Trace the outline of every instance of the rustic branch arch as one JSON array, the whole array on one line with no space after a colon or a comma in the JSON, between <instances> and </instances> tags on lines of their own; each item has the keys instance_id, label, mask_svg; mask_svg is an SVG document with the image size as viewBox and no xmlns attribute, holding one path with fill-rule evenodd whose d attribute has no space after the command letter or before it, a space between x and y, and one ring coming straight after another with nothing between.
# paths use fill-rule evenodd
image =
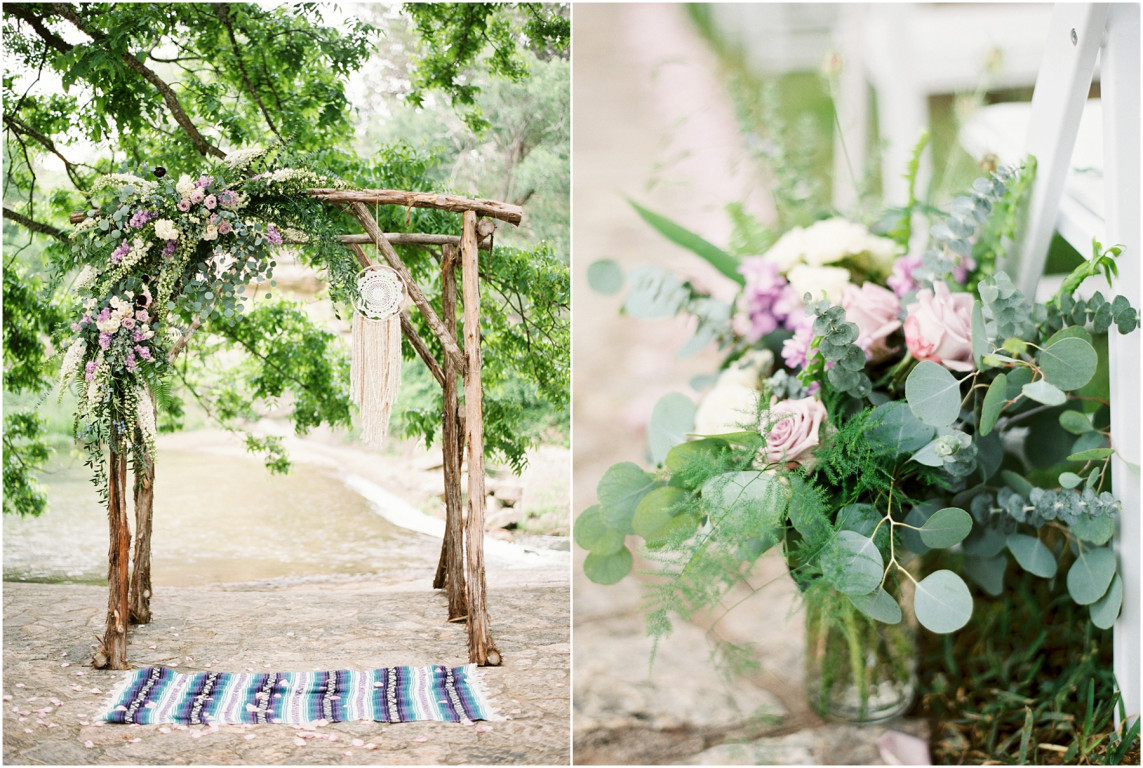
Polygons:
<instances>
[{"instance_id":1,"label":"rustic branch arch","mask_svg":"<svg viewBox=\"0 0 1143 768\"><path fill-rule=\"evenodd\" d=\"M361 244L370 243L400 277L412 301L444 349L443 359L438 361L403 312L401 316L402 333L443 389L442 453L446 506L446 529L433 586L448 593L448 621L467 621L469 662L496 667L503 660L491 637L487 608L483 543L485 508L485 480L480 331L479 250L489 250L496 219L517 225L522 221L523 208L511 204L439 194L388 190L354 190L315 188L304 193L328 204L346 207L358 221L365 233L340 237L363 268L372 265ZM98 668L127 669L127 624L150 622L150 550L151 516L154 494L154 461L136 475L134 493L137 531L133 571L128 570L131 536L126 507L126 455L111 450L109 484L109 597L105 633L93 661ZM369 205L433 208L462 214L461 235L384 233L370 212ZM442 296L440 313L432 306L393 246L414 245L440 249ZM467 515L462 514L462 465L468 453ZM197 322L170 353L176 357L197 327ZM464 314L464 337L457 337L458 300ZM72 214L73 224L84 220L86 213ZM460 400L459 379L464 378L464 403ZM456 273L459 261L462 289L459 295Z\"/></svg>"}]
</instances>

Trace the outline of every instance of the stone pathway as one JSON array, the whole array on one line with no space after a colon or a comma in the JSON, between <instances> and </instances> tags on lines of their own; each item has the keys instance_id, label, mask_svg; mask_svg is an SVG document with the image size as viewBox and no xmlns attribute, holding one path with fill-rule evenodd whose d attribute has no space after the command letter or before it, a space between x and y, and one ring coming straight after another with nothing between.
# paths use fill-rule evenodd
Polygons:
<instances>
[{"instance_id":1,"label":"stone pathway","mask_svg":"<svg viewBox=\"0 0 1143 768\"><path fill-rule=\"evenodd\" d=\"M494 638L505 659L504 667L484 669L484 680L495 707L510 720L463 725L429 722L391 725L368 722L339 723L311 729L288 725L187 727L100 725L93 717L123 673L95 670L88 666L95 634L102 631L107 589L81 585L3 584L3 759L7 764L567 764L570 760L569 720L570 654L566 573L537 573L525 584L518 573L508 582L490 579L489 602ZM358 582L292 586L266 584L159 589L153 601L154 622L131 630L128 659L133 666L167 665L182 671L310 670L436 664L460 665L467 662L465 625L446 623L447 605L443 595L417 585Z\"/></svg>"}]
</instances>

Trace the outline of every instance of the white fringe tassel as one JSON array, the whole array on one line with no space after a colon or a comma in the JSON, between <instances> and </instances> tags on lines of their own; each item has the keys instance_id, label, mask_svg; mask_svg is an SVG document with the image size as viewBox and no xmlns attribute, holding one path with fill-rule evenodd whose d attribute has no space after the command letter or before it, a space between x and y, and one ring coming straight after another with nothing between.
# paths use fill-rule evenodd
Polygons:
<instances>
[{"instance_id":1,"label":"white fringe tassel","mask_svg":"<svg viewBox=\"0 0 1143 768\"><path fill-rule=\"evenodd\" d=\"M367 319L355 311L352 331L351 400L359 406L362 417L363 438L367 444L378 446L387 437L392 408L400 386L402 357L401 352L402 334L399 314L393 314L382 320Z\"/></svg>"}]
</instances>

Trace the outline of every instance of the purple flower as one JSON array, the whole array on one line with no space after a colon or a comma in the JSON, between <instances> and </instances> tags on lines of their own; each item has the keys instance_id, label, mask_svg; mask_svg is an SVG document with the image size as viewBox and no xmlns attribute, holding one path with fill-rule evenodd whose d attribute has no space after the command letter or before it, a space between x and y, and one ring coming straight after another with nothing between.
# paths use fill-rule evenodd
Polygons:
<instances>
[{"instance_id":1,"label":"purple flower","mask_svg":"<svg viewBox=\"0 0 1143 768\"><path fill-rule=\"evenodd\" d=\"M747 341L751 343L776 330L789 313L787 283L786 279L781 275L778 264L758 257L745 259L738 271L747 279L740 299L751 324L744 334Z\"/></svg>"},{"instance_id":2,"label":"purple flower","mask_svg":"<svg viewBox=\"0 0 1143 768\"><path fill-rule=\"evenodd\" d=\"M139 322L147 322L149 318L148 313L144 310L141 309L136 311L135 315L135 319Z\"/></svg>"},{"instance_id":3,"label":"purple flower","mask_svg":"<svg viewBox=\"0 0 1143 768\"><path fill-rule=\"evenodd\" d=\"M192 191L189 199L192 203L196 204L202 202L205 198L205 193L199 188L197 188Z\"/></svg>"},{"instance_id":4,"label":"purple flower","mask_svg":"<svg viewBox=\"0 0 1143 768\"><path fill-rule=\"evenodd\" d=\"M169 258L174 255L177 247L175 240L168 240L162 251L162 256L165 258Z\"/></svg>"},{"instance_id":5,"label":"purple flower","mask_svg":"<svg viewBox=\"0 0 1143 768\"><path fill-rule=\"evenodd\" d=\"M119 246L111 253L111 262L116 265L118 265L130 250L130 246L126 240L123 240Z\"/></svg>"},{"instance_id":6,"label":"purple flower","mask_svg":"<svg viewBox=\"0 0 1143 768\"><path fill-rule=\"evenodd\" d=\"M267 241L274 245L281 244L283 241L282 236L276 228L272 225L267 227L266 237Z\"/></svg>"},{"instance_id":7,"label":"purple flower","mask_svg":"<svg viewBox=\"0 0 1143 768\"><path fill-rule=\"evenodd\" d=\"M952 272L953 277L956 282L963 285L967 283L969 272L976 269L976 263L971 257L961 256L958 261Z\"/></svg>"},{"instance_id":8,"label":"purple flower","mask_svg":"<svg viewBox=\"0 0 1143 768\"><path fill-rule=\"evenodd\" d=\"M80 323L74 321L71 325L71 330L74 332L78 332L80 329Z\"/></svg>"},{"instance_id":9,"label":"purple flower","mask_svg":"<svg viewBox=\"0 0 1143 768\"><path fill-rule=\"evenodd\" d=\"M128 371L134 373L137 369L137 365L134 351L129 351L126 358L125 366Z\"/></svg>"},{"instance_id":10,"label":"purple flower","mask_svg":"<svg viewBox=\"0 0 1143 768\"><path fill-rule=\"evenodd\" d=\"M219 203L224 204L230 204L235 202L235 198L234 193L230 190L224 190L218 194L218 199Z\"/></svg>"},{"instance_id":11,"label":"purple flower","mask_svg":"<svg viewBox=\"0 0 1143 768\"><path fill-rule=\"evenodd\" d=\"M915 290L919 287L913 278L913 271L922 266L922 256L918 254L907 254L898 258L893 265L892 272L886 282L889 287L900 297Z\"/></svg>"},{"instance_id":12,"label":"purple flower","mask_svg":"<svg viewBox=\"0 0 1143 768\"><path fill-rule=\"evenodd\" d=\"M814 318L806 315L804 320L798 324L794 331L794 336L783 343L781 354L787 366L792 369L801 369L806 366L810 354L813 337L812 327Z\"/></svg>"},{"instance_id":13,"label":"purple flower","mask_svg":"<svg viewBox=\"0 0 1143 768\"><path fill-rule=\"evenodd\" d=\"M228 220L224 219L218 223L218 230L219 234L224 235L230 233L232 230L232 226Z\"/></svg>"},{"instance_id":14,"label":"purple flower","mask_svg":"<svg viewBox=\"0 0 1143 768\"><path fill-rule=\"evenodd\" d=\"M145 341L146 337L145 333L141 330L136 330L133 335L133 341L138 342Z\"/></svg>"},{"instance_id":15,"label":"purple flower","mask_svg":"<svg viewBox=\"0 0 1143 768\"><path fill-rule=\"evenodd\" d=\"M112 335L109 333L100 333L98 341L99 345L102 349L106 350L110 347L112 339Z\"/></svg>"},{"instance_id":16,"label":"purple flower","mask_svg":"<svg viewBox=\"0 0 1143 768\"><path fill-rule=\"evenodd\" d=\"M134 214L129 221L129 226L138 229L146 225L154 216L149 210L141 209Z\"/></svg>"},{"instance_id":17,"label":"purple flower","mask_svg":"<svg viewBox=\"0 0 1143 768\"><path fill-rule=\"evenodd\" d=\"M195 187L206 187L210 185L213 181L213 177L202 175L199 180L195 182Z\"/></svg>"},{"instance_id":18,"label":"purple flower","mask_svg":"<svg viewBox=\"0 0 1143 768\"><path fill-rule=\"evenodd\" d=\"M187 198L183 198L177 203L177 207L180 211L184 212L188 212L191 207L191 201Z\"/></svg>"},{"instance_id":19,"label":"purple flower","mask_svg":"<svg viewBox=\"0 0 1143 768\"><path fill-rule=\"evenodd\" d=\"M85 380L89 382L94 378L95 373L97 369L97 363L93 360L86 363L85 370Z\"/></svg>"},{"instance_id":20,"label":"purple flower","mask_svg":"<svg viewBox=\"0 0 1143 768\"><path fill-rule=\"evenodd\" d=\"M88 324L92 322L90 313L85 312L80 321L80 325Z\"/></svg>"},{"instance_id":21,"label":"purple flower","mask_svg":"<svg viewBox=\"0 0 1143 768\"><path fill-rule=\"evenodd\" d=\"M97 322L102 322L107 320L111 317L112 311L110 307L104 307L101 311L97 318Z\"/></svg>"},{"instance_id":22,"label":"purple flower","mask_svg":"<svg viewBox=\"0 0 1143 768\"><path fill-rule=\"evenodd\" d=\"M121 324L123 328L129 329L134 328L136 321L133 317L129 316L122 319Z\"/></svg>"},{"instance_id":23,"label":"purple flower","mask_svg":"<svg viewBox=\"0 0 1143 768\"><path fill-rule=\"evenodd\" d=\"M134 352L136 353L145 360L151 360L151 354L150 349L137 344L134 348Z\"/></svg>"},{"instance_id":24,"label":"purple flower","mask_svg":"<svg viewBox=\"0 0 1143 768\"><path fill-rule=\"evenodd\" d=\"M203 203L207 209L213 210L217 205L217 199L215 195L209 195L204 198Z\"/></svg>"}]
</instances>

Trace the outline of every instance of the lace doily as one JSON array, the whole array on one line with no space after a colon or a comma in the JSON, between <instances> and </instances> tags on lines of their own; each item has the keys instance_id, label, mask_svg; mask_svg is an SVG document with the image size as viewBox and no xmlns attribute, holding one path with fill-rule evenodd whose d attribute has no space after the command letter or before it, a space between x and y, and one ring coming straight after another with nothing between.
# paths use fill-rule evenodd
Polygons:
<instances>
[{"instance_id":1,"label":"lace doily","mask_svg":"<svg viewBox=\"0 0 1143 768\"><path fill-rule=\"evenodd\" d=\"M360 296L355 305L357 312L370 319L380 320L393 315L400 311L405 297L405 290L401 279L392 268L382 265L372 265L358 273L358 285Z\"/></svg>"}]
</instances>

